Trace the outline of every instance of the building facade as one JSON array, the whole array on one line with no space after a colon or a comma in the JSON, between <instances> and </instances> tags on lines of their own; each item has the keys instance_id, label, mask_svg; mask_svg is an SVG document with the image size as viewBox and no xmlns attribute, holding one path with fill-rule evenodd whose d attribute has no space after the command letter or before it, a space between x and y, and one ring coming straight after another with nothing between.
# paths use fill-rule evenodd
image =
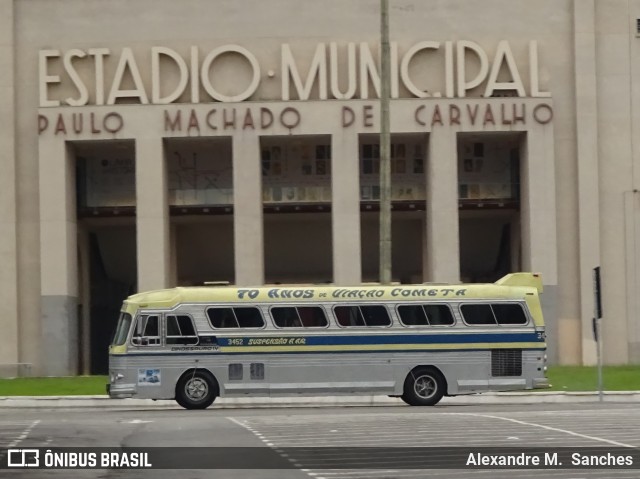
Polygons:
<instances>
[{"instance_id":1,"label":"building facade","mask_svg":"<svg viewBox=\"0 0 640 479\"><path fill-rule=\"evenodd\" d=\"M221 281L242 285L313 282L346 285L378 281L380 16L378 0L267 1L197 0L0 0L0 154L2 170L0 177L0 375L60 375L106 371L106 351L123 298L137 291ZM392 271L394 282L486 282L513 271L542 272L550 359L561 364L595 363L593 268L602 267L602 338L605 363L620 364L640 362L640 39L640 0L390 0L391 72Z\"/></svg>"}]
</instances>

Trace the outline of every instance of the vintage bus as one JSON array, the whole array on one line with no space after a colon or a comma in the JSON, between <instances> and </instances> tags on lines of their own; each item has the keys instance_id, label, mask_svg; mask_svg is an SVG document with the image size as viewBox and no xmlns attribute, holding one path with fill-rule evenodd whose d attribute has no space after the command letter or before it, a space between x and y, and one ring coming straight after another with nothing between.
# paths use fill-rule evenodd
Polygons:
<instances>
[{"instance_id":1,"label":"vintage bus","mask_svg":"<svg viewBox=\"0 0 640 479\"><path fill-rule=\"evenodd\" d=\"M109 354L110 384L106 387L111 398L174 399L186 409L205 409L218 397L299 395L380 394L400 397L409 405L435 405L442 397L481 392L543 388L549 386L546 378L545 329L539 298L543 285L539 274L514 272L491 284L366 285L354 287L322 286L273 286L250 288L209 286L176 288L136 294L125 300Z\"/></svg>"}]
</instances>

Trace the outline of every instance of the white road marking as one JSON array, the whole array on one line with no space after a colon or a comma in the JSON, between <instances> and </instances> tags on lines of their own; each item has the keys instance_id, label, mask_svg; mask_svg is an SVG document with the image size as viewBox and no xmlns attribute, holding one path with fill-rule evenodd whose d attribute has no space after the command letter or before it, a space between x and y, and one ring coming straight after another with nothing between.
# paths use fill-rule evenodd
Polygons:
<instances>
[{"instance_id":1,"label":"white road marking","mask_svg":"<svg viewBox=\"0 0 640 479\"><path fill-rule=\"evenodd\" d=\"M611 421L621 413L608 411L607 416L591 422L586 434L574 431L581 429L580 417L594 412L590 410L574 411L558 427L532 422L537 420L548 422L549 416L567 411L548 411L541 417L522 412L493 414L450 412L405 415L393 414L356 414L352 416L331 418L321 415L305 415L289 417L284 424L281 417L228 418L234 422L273 444L273 448L285 456L283 448L299 446L306 447L340 447L347 444L382 446L391 438L398 447L405 443L401 435L406 435L405 427L412 427L413 432L432 432L451 422L446 417L456 416L475 429L490 433L494 441L503 445L512 445L516 442L522 443L537 442L542 435L546 444L566 441L566 435L574 437L573 442L582 446L602 444L635 449L640 447L632 445L640 436L636 433L628 433L629 437L619 434L613 435L617 440L606 438L617 421ZM513 471L479 470L448 470L396 469L399 465L391 464L389 469L364 469L356 470L326 469L307 469L303 471L314 479L378 479L400 478L423 479L439 477L446 478L510 478ZM550 477L569 479L601 478L601 471L552 470L543 472ZM448 430L444 436L447 444L458 445L462 438L468 446L474 446L484 441L469 440L467 435ZM636 471L608 471L610 477L637 479ZM540 471L524 470L518 472L518 477L533 479L540 477ZM302 457L288 458L296 466ZM505 430L505 421L514 424ZM341 455L331 455L330 459L339 459ZM393 427L389 427L388 421L393 421ZM558 436L551 436L548 432L554 432ZM443 439L439 439L439 444L444 444Z\"/></svg>"},{"instance_id":2,"label":"white road marking","mask_svg":"<svg viewBox=\"0 0 640 479\"><path fill-rule=\"evenodd\" d=\"M293 464L297 468L308 475L309 477L313 477L315 479L324 479L320 477L317 477L307 469L302 469L302 464L297 463L295 458L291 458L288 454L281 452L277 445L264 438L264 436L251 428L243 422L235 418L231 417L226 417L231 421L240 426L246 429L259 438L265 445L269 447L281 456Z\"/></svg>"},{"instance_id":3,"label":"white road marking","mask_svg":"<svg viewBox=\"0 0 640 479\"><path fill-rule=\"evenodd\" d=\"M6 447L8 449L15 448L21 442L28 437L31 432L35 426L39 424L42 420L34 420L31 424L24 429L12 442L7 444ZM0 452L0 460L4 459L4 452Z\"/></svg>"},{"instance_id":4,"label":"white road marking","mask_svg":"<svg viewBox=\"0 0 640 479\"><path fill-rule=\"evenodd\" d=\"M28 436L35 426L41 422L40 420L34 420L21 434L20 436L7 446L7 448L13 448L15 447L23 440Z\"/></svg>"},{"instance_id":5,"label":"white road marking","mask_svg":"<svg viewBox=\"0 0 640 479\"><path fill-rule=\"evenodd\" d=\"M522 425L531 426L553 431L567 434L596 441L610 444L622 447L632 448L636 448L636 446L595 436L583 434L568 430L519 420L510 418L492 415L473 413L446 413L444 414L457 415L461 415L486 418L507 421Z\"/></svg>"},{"instance_id":6,"label":"white road marking","mask_svg":"<svg viewBox=\"0 0 640 479\"><path fill-rule=\"evenodd\" d=\"M245 423L232 417L228 417L226 418L238 425L253 432Z\"/></svg>"}]
</instances>

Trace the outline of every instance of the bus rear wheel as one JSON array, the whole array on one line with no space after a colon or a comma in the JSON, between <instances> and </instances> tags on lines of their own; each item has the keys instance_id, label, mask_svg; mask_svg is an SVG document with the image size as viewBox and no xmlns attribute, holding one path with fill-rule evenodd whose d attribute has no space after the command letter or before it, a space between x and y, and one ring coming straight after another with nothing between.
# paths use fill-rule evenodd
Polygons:
<instances>
[{"instance_id":1,"label":"bus rear wheel","mask_svg":"<svg viewBox=\"0 0 640 479\"><path fill-rule=\"evenodd\" d=\"M437 369L429 367L421 367L413 370L408 374L404 384L404 392L401 398L408 404L414 406L432 406L438 403L444 395L446 386L444 378Z\"/></svg>"},{"instance_id":2,"label":"bus rear wheel","mask_svg":"<svg viewBox=\"0 0 640 479\"><path fill-rule=\"evenodd\" d=\"M201 371L196 371L185 374L178 383L176 390L176 402L185 409L205 409L213 403L217 395L217 386L210 375Z\"/></svg>"}]
</instances>

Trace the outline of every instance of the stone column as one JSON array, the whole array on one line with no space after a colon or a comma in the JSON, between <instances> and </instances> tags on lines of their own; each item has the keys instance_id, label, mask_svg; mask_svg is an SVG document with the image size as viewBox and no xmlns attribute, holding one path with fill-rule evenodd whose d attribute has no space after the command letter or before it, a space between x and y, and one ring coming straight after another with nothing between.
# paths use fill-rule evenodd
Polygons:
<instances>
[{"instance_id":1,"label":"stone column","mask_svg":"<svg viewBox=\"0 0 640 479\"><path fill-rule=\"evenodd\" d=\"M3 333L0 339L0 376L17 376L20 372L17 366L19 362L18 314L17 231L15 149L15 137L16 113L14 100L15 88L13 25L14 25L13 0L0 0L0 9L3 13L0 17L0 102L3 106L4 128L3 135L0 135L0 157L3 158L0 179L0 248L0 282L3 286L0 290L0 329Z\"/></svg>"},{"instance_id":2,"label":"stone column","mask_svg":"<svg viewBox=\"0 0 640 479\"><path fill-rule=\"evenodd\" d=\"M162 138L146 138L136 138L136 217L137 265L138 291L145 291L166 288L170 283L170 244L166 164Z\"/></svg>"},{"instance_id":3,"label":"stone column","mask_svg":"<svg viewBox=\"0 0 640 479\"><path fill-rule=\"evenodd\" d=\"M234 233L235 283L240 286L260 285L264 283L264 235L260 146L259 138L254 132L242 131L234 135L232 151L233 155Z\"/></svg>"},{"instance_id":4,"label":"stone column","mask_svg":"<svg viewBox=\"0 0 640 479\"><path fill-rule=\"evenodd\" d=\"M57 137L39 141L40 236L41 268L41 317L42 331L41 348L44 374L54 376L77 374L78 352L78 320L77 315L78 293L78 262L75 186L75 162L72 148Z\"/></svg>"},{"instance_id":5,"label":"stone column","mask_svg":"<svg viewBox=\"0 0 640 479\"><path fill-rule=\"evenodd\" d=\"M429 134L428 145L428 155L426 163L426 243L427 271L424 275L425 281L457 283L460 281L460 251L458 197L457 146L455 130L445 127L438 127Z\"/></svg>"},{"instance_id":6,"label":"stone column","mask_svg":"<svg viewBox=\"0 0 640 479\"><path fill-rule=\"evenodd\" d=\"M595 12L597 117L598 121L598 194L600 218L600 261L602 276L603 321L601 334L603 359L605 364L624 364L629 362L632 351L639 347L640 340L636 335L639 310L635 309L640 283L635 258L638 238L634 236L632 225L638 219L633 210L640 207L640 195L634 193L640 186L640 162L638 158L638 132L640 105L640 94L637 83L640 72L637 65L639 39L635 37L636 19L640 17L637 3L618 0L594 1ZM591 289L590 284L582 286Z\"/></svg>"},{"instance_id":7,"label":"stone column","mask_svg":"<svg viewBox=\"0 0 640 479\"><path fill-rule=\"evenodd\" d=\"M521 186L522 270L542 273L544 288L541 298L543 313L546 321L549 362L557 362L558 356L557 290L558 283L557 260L556 217L555 162L553 127L550 122L546 125L537 126L528 131L522 145Z\"/></svg>"},{"instance_id":8,"label":"stone column","mask_svg":"<svg viewBox=\"0 0 640 479\"><path fill-rule=\"evenodd\" d=\"M332 230L333 280L335 285L356 285L361 283L362 274L361 251L360 202L359 169L359 142L358 135L352 131L345 129L338 132L332 136L332 166L331 170L332 192Z\"/></svg>"},{"instance_id":9,"label":"stone column","mask_svg":"<svg viewBox=\"0 0 640 479\"><path fill-rule=\"evenodd\" d=\"M580 318L571 319L559 318L560 336L567 339L559 358L562 363L595 364L597 351L592 331L592 322L594 303L592 284L593 268L600 265L600 214L599 195L597 101L596 72L595 0L582 0L574 3L574 58L576 102L576 138L578 173L579 260L580 306Z\"/></svg>"}]
</instances>

